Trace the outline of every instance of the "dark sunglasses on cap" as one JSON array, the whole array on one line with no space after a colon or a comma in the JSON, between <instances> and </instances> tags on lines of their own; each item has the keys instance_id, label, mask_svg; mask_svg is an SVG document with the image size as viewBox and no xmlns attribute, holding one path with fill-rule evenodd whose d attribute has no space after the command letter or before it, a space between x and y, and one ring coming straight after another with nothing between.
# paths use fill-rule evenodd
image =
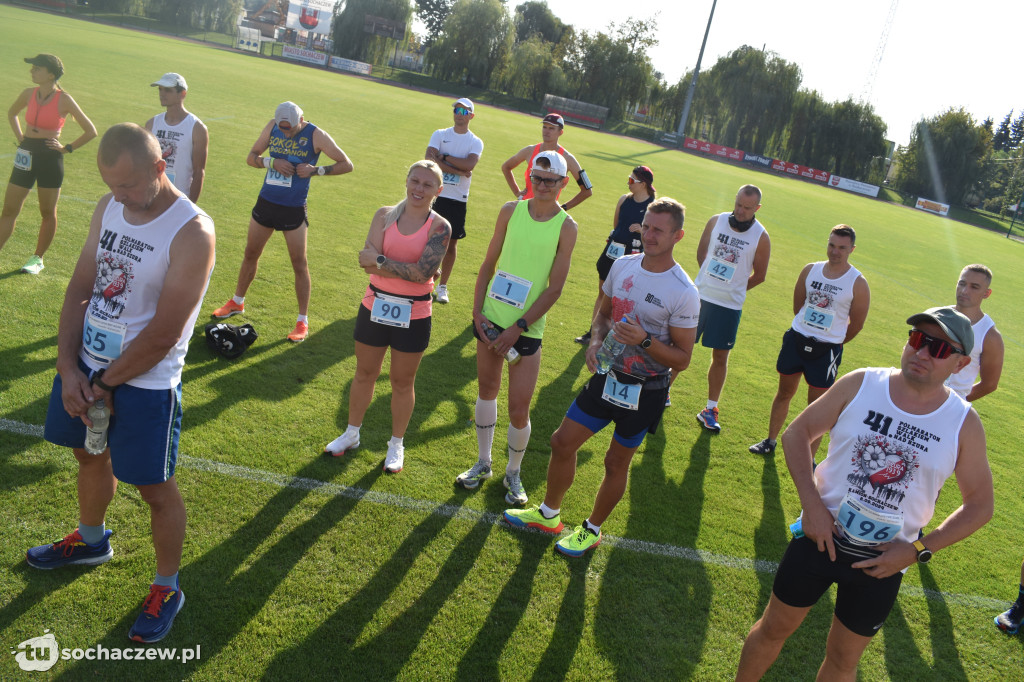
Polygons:
<instances>
[{"instance_id":1,"label":"dark sunglasses on cap","mask_svg":"<svg viewBox=\"0 0 1024 682\"><path fill-rule=\"evenodd\" d=\"M464 107L454 107L454 114L462 116L472 113L470 110Z\"/></svg>"},{"instance_id":2,"label":"dark sunglasses on cap","mask_svg":"<svg viewBox=\"0 0 1024 682\"><path fill-rule=\"evenodd\" d=\"M909 332L909 339L908 344L916 351L927 345L929 354L934 358L941 360L948 358L951 354L955 353L963 355L968 355L963 351L956 348L951 344L944 340L930 336L919 330L912 328Z\"/></svg>"},{"instance_id":3,"label":"dark sunglasses on cap","mask_svg":"<svg viewBox=\"0 0 1024 682\"><path fill-rule=\"evenodd\" d=\"M547 178L531 173L530 178L533 184L538 185L544 185L548 187L553 187L564 178L557 177L553 178Z\"/></svg>"}]
</instances>

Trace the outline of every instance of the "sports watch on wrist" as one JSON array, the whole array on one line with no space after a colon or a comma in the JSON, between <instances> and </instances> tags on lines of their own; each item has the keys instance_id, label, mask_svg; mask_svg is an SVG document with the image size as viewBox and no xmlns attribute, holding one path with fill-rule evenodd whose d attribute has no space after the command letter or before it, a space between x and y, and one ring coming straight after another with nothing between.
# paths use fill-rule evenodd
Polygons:
<instances>
[{"instance_id":1,"label":"sports watch on wrist","mask_svg":"<svg viewBox=\"0 0 1024 682\"><path fill-rule=\"evenodd\" d=\"M525 318L520 317L516 322L516 326L520 328L524 332L529 330L528 325Z\"/></svg>"},{"instance_id":2,"label":"sports watch on wrist","mask_svg":"<svg viewBox=\"0 0 1024 682\"><path fill-rule=\"evenodd\" d=\"M648 331L643 341L638 345L643 349L649 349L652 344L652 337Z\"/></svg>"},{"instance_id":3,"label":"sports watch on wrist","mask_svg":"<svg viewBox=\"0 0 1024 682\"><path fill-rule=\"evenodd\" d=\"M917 561L920 563L927 563L933 558L933 552L926 547L920 539L912 543L913 547L917 550Z\"/></svg>"},{"instance_id":4,"label":"sports watch on wrist","mask_svg":"<svg viewBox=\"0 0 1024 682\"><path fill-rule=\"evenodd\" d=\"M326 167L322 166L318 166L316 171L318 176L324 176L326 173Z\"/></svg>"},{"instance_id":5,"label":"sports watch on wrist","mask_svg":"<svg viewBox=\"0 0 1024 682\"><path fill-rule=\"evenodd\" d=\"M376 268L381 269L385 263L387 259L383 254L379 254L376 258Z\"/></svg>"}]
</instances>

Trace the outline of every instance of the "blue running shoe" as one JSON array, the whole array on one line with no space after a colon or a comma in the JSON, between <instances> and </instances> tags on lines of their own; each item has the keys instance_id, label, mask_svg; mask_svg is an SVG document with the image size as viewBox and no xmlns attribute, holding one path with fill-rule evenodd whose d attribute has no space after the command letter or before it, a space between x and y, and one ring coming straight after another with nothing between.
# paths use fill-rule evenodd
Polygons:
<instances>
[{"instance_id":1,"label":"blue running shoe","mask_svg":"<svg viewBox=\"0 0 1024 682\"><path fill-rule=\"evenodd\" d=\"M994 621L996 626L1008 635L1014 635L1019 631L1021 624L1024 619L1024 609L1018 603L1014 603L1009 610L995 617Z\"/></svg>"},{"instance_id":2,"label":"blue running shoe","mask_svg":"<svg viewBox=\"0 0 1024 682\"><path fill-rule=\"evenodd\" d=\"M73 532L62 539L50 544L33 547L26 551L26 559L28 564L38 569L48 570L57 568L67 565L98 565L108 561L114 556L109 541L112 531L106 529L103 539L100 543L93 545L85 543L77 528Z\"/></svg>"},{"instance_id":3,"label":"blue running shoe","mask_svg":"<svg viewBox=\"0 0 1024 682\"><path fill-rule=\"evenodd\" d=\"M182 590L153 584L143 604L142 612L128 633L131 640L148 643L159 641L169 633L177 614L184 605L185 599Z\"/></svg>"},{"instance_id":4,"label":"blue running shoe","mask_svg":"<svg viewBox=\"0 0 1024 682\"><path fill-rule=\"evenodd\" d=\"M696 419L708 430L716 433L720 432L721 427L718 421L718 416L719 412L717 407L711 409L706 408L697 415Z\"/></svg>"}]
</instances>

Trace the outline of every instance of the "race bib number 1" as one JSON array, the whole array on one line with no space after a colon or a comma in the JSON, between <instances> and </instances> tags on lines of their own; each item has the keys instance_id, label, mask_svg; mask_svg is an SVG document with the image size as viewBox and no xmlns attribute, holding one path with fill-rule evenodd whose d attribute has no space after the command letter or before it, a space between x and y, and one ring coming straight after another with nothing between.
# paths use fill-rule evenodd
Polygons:
<instances>
[{"instance_id":1,"label":"race bib number 1","mask_svg":"<svg viewBox=\"0 0 1024 682\"><path fill-rule=\"evenodd\" d=\"M267 169L266 184L275 186L286 187L292 187L292 178L295 176L285 176L278 172L272 168Z\"/></svg>"},{"instance_id":2,"label":"race bib number 1","mask_svg":"<svg viewBox=\"0 0 1024 682\"><path fill-rule=\"evenodd\" d=\"M376 293L371 313L371 321L389 326L406 328L410 326L412 302L407 299L383 295Z\"/></svg>"},{"instance_id":3,"label":"race bib number 1","mask_svg":"<svg viewBox=\"0 0 1024 682\"><path fill-rule=\"evenodd\" d=\"M526 279L498 270L496 273L489 291L488 296L496 300L513 306L519 309L523 309L533 283Z\"/></svg>"},{"instance_id":4,"label":"race bib number 1","mask_svg":"<svg viewBox=\"0 0 1024 682\"><path fill-rule=\"evenodd\" d=\"M616 406L632 410L637 410L639 398L642 388L642 384L624 384L616 380L610 371L606 376L605 385L602 395L602 399Z\"/></svg>"},{"instance_id":5,"label":"race bib number 1","mask_svg":"<svg viewBox=\"0 0 1024 682\"><path fill-rule=\"evenodd\" d=\"M85 353L96 362L106 365L119 357L122 351L127 325L122 323L109 320L102 320L90 315L86 319L83 334L82 342Z\"/></svg>"},{"instance_id":6,"label":"race bib number 1","mask_svg":"<svg viewBox=\"0 0 1024 682\"><path fill-rule=\"evenodd\" d=\"M712 258L707 272L710 277L725 283L731 282L736 270L735 264L729 263L713 258Z\"/></svg>"},{"instance_id":7,"label":"race bib number 1","mask_svg":"<svg viewBox=\"0 0 1024 682\"><path fill-rule=\"evenodd\" d=\"M16 151L14 164L15 168L25 171L31 171L32 165L32 153L29 151L19 147Z\"/></svg>"},{"instance_id":8,"label":"race bib number 1","mask_svg":"<svg viewBox=\"0 0 1024 682\"><path fill-rule=\"evenodd\" d=\"M842 501L838 511L837 522L851 542L861 545L872 546L888 542L897 536L903 525L903 514L882 512L852 498L847 494Z\"/></svg>"},{"instance_id":9,"label":"race bib number 1","mask_svg":"<svg viewBox=\"0 0 1024 682\"><path fill-rule=\"evenodd\" d=\"M816 329L827 331L831 328L834 318L834 314L831 310L819 308L808 305L805 310L803 321L807 326Z\"/></svg>"}]
</instances>

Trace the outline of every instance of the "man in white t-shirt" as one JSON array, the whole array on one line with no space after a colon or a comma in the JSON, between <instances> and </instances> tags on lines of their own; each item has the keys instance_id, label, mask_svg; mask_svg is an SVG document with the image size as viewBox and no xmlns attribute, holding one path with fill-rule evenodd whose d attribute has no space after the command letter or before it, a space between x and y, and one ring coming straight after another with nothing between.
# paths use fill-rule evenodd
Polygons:
<instances>
[{"instance_id":1,"label":"man in white t-shirt","mask_svg":"<svg viewBox=\"0 0 1024 682\"><path fill-rule=\"evenodd\" d=\"M172 72L165 74L151 86L159 88L160 104L167 108L165 113L158 114L145 123L145 128L153 133L160 143L163 158L167 165L165 173L175 187L193 202L197 202L203 187L208 151L208 131L205 125L193 114L184 108L183 103L187 93L187 84L183 76Z\"/></svg>"},{"instance_id":2,"label":"man in white t-shirt","mask_svg":"<svg viewBox=\"0 0 1024 682\"><path fill-rule=\"evenodd\" d=\"M469 130L469 123L475 116L473 102L467 98L461 98L453 103L453 115L454 125L446 129L438 129L432 134L424 158L433 161L442 168L444 185L441 194L435 202L434 210L451 223L452 233L447 252L442 261L440 279L435 293L437 302L444 304L449 302L447 286L457 255L457 242L466 236L465 222L472 172L482 155L484 144L482 140Z\"/></svg>"},{"instance_id":3,"label":"man in white t-shirt","mask_svg":"<svg viewBox=\"0 0 1024 682\"><path fill-rule=\"evenodd\" d=\"M991 295L992 271L982 264L970 264L962 270L956 288L956 310L964 315L971 321L976 341L971 357L971 362L964 369L951 375L945 384L970 402L996 391L1001 374L1004 354L1003 340L992 319L981 308L981 303Z\"/></svg>"}]
</instances>

